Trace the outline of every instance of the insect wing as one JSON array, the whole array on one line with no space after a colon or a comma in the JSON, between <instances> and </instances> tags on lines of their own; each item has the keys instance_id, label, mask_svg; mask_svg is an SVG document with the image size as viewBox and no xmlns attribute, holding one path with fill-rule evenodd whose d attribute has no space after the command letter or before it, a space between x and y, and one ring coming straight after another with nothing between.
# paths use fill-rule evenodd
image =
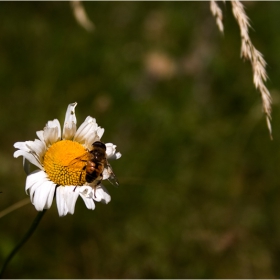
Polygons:
<instances>
[{"instance_id":1,"label":"insect wing","mask_svg":"<svg viewBox=\"0 0 280 280\"><path fill-rule=\"evenodd\" d=\"M106 166L107 171L109 175L109 177L107 178L110 183L115 186L119 186L119 182L118 182L117 178L113 172L111 165L107 162L105 166Z\"/></svg>"},{"instance_id":2,"label":"insect wing","mask_svg":"<svg viewBox=\"0 0 280 280\"><path fill-rule=\"evenodd\" d=\"M85 152L85 153L78 157L77 157L71 161L70 162L68 165L68 166L72 165L70 166L80 165L81 162L87 162L88 160L88 152Z\"/></svg>"},{"instance_id":3,"label":"insect wing","mask_svg":"<svg viewBox=\"0 0 280 280\"><path fill-rule=\"evenodd\" d=\"M119 183L114 173L112 173L108 179L108 180L111 184L115 186L119 186Z\"/></svg>"}]
</instances>

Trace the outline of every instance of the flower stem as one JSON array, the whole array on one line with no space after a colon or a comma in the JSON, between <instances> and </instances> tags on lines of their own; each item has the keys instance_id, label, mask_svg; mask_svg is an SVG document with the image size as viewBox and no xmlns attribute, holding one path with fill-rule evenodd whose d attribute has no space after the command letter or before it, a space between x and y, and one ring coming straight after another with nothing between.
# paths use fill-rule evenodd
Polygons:
<instances>
[{"instance_id":1,"label":"flower stem","mask_svg":"<svg viewBox=\"0 0 280 280\"><path fill-rule=\"evenodd\" d=\"M39 223L46 211L46 209L42 210L44 211L39 211L31 226L28 231L24 236L23 238L7 257L1 269L0 274L0 278L4 277L3 276L3 274L8 264L17 252L31 236L37 227Z\"/></svg>"}]
</instances>

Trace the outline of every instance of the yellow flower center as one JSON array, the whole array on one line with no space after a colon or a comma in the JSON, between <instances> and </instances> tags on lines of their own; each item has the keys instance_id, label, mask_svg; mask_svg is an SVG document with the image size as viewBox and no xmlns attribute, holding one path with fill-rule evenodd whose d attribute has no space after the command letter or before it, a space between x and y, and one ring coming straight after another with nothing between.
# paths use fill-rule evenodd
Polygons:
<instances>
[{"instance_id":1,"label":"yellow flower center","mask_svg":"<svg viewBox=\"0 0 280 280\"><path fill-rule=\"evenodd\" d=\"M85 178L86 174L85 167L87 164L88 157L88 153L86 149L79 143L68 140L63 140L55 143L48 149L45 155L44 160L44 167L46 172L49 177L55 184L63 186L80 186L86 183L86 179Z\"/></svg>"}]
</instances>

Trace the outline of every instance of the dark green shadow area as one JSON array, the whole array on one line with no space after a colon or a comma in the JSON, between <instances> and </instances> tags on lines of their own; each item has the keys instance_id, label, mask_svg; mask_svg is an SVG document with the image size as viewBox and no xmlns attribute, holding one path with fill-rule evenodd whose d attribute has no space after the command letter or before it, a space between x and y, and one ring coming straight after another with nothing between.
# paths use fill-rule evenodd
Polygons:
<instances>
[{"instance_id":1,"label":"dark green shadow area","mask_svg":"<svg viewBox=\"0 0 280 280\"><path fill-rule=\"evenodd\" d=\"M240 39L238 27L232 15L230 3L220 3L224 13L224 35L220 34L207 2L84 2L86 12L95 25L95 32L89 33L76 23L69 2L0 2L0 192L0 210L26 197L24 189L26 179L22 166L22 160L13 158L13 144L18 141L35 140L37 131L43 129L47 121L57 118L63 123L68 103L77 102L76 113L79 126L88 115L96 118L99 125L106 129L102 141L115 143L122 154L122 159L111 163L121 185L116 188L105 182L112 198L108 206L97 202L95 211L87 210L82 200L78 200L74 216L58 217L55 201L32 237L10 263L4 277L13 278L280 278L280 181L278 176L280 168L280 114L279 109L280 71L279 2L244 2L253 29L249 31L252 41L258 50L262 52L268 64L268 86L274 100L272 125L274 140L270 140L263 113L260 94L254 89L251 64L240 59ZM25 233L37 214L31 204L0 219L0 264Z\"/></svg>"}]
</instances>

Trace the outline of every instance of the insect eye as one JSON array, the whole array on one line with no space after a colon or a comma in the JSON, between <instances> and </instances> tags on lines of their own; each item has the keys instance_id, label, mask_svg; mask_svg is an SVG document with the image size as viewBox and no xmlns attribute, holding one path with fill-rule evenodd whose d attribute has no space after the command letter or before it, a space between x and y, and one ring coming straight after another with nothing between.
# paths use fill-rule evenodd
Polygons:
<instances>
[{"instance_id":1,"label":"insect eye","mask_svg":"<svg viewBox=\"0 0 280 280\"><path fill-rule=\"evenodd\" d=\"M103 143L99 141L97 141L93 143L92 146L94 147L98 147L103 149L106 150L106 145Z\"/></svg>"}]
</instances>

